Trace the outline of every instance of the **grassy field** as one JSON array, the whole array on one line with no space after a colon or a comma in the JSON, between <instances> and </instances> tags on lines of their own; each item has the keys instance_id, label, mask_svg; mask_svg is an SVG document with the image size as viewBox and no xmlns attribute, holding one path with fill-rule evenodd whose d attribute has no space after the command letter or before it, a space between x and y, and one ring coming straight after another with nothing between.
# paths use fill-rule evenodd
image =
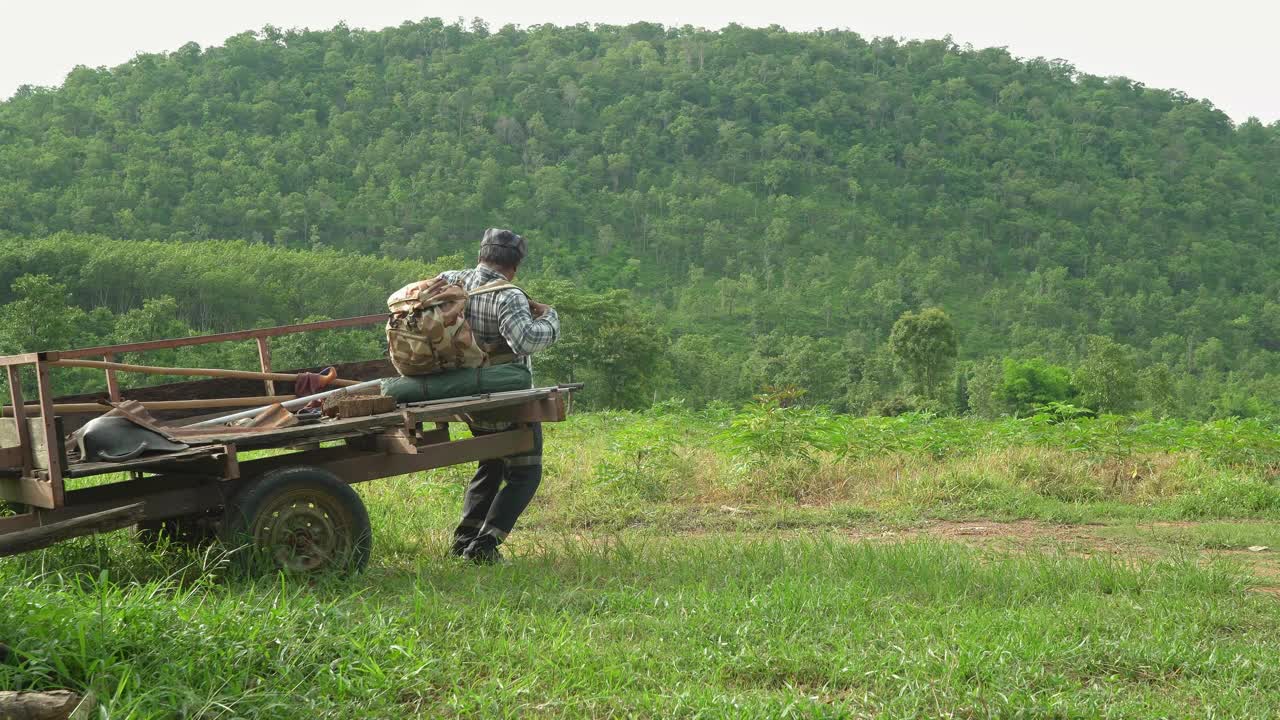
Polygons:
<instances>
[{"instance_id":1,"label":"grassy field","mask_svg":"<svg viewBox=\"0 0 1280 720\"><path fill-rule=\"evenodd\" d=\"M549 430L545 487L506 549L513 562L493 569L465 566L445 557L447 531L457 511L466 467L363 485L375 530L375 560L356 578L245 578L224 572L220 549L148 551L123 532L0 561L0 637L17 651L17 663L0 666L0 687L93 689L103 718L538 717L1267 717L1280 708L1280 568L1271 557L1280 543L1275 430L1262 423L1182 424L1118 420L978 422L923 418L851 419L760 406L740 413L690 413L670 408L645 414L591 413Z\"/></svg>"}]
</instances>

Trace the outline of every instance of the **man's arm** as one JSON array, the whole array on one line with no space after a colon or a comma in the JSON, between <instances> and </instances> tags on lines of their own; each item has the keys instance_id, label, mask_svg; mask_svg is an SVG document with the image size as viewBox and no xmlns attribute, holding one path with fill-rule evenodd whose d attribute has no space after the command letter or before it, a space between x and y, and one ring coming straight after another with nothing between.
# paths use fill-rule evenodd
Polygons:
<instances>
[{"instance_id":1,"label":"man's arm","mask_svg":"<svg viewBox=\"0 0 1280 720\"><path fill-rule=\"evenodd\" d=\"M535 318L532 313L526 297L522 292L507 291L503 293L499 322L499 331L514 353L521 355L529 355L547 348L557 341L559 334L559 320L557 312L549 306L542 306L547 310Z\"/></svg>"}]
</instances>

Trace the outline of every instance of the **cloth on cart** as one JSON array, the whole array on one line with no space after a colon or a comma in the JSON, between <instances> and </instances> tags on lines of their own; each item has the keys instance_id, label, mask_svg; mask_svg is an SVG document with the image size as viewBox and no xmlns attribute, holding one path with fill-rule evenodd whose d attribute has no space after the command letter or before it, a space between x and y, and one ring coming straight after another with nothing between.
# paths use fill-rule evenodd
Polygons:
<instances>
[{"instance_id":1,"label":"cloth on cart","mask_svg":"<svg viewBox=\"0 0 1280 720\"><path fill-rule=\"evenodd\" d=\"M498 392L528 389L532 387L532 374L525 365L513 363L488 367L459 369L428 375L405 376L384 379L380 386L382 394L393 397L401 404Z\"/></svg>"},{"instance_id":2,"label":"cloth on cart","mask_svg":"<svg viewBox=\"0 0 1280 720\"><path fill-rule=\"evenodd\" d=\"M69 462L89 462L98 461L117 462L131 460L147 452L173 452L190 447L173 434L172 430L161 425L140 402L130 400L111 404L113 409L101 416L91 420L67 438Z\"/></svg>"}]
</instances>

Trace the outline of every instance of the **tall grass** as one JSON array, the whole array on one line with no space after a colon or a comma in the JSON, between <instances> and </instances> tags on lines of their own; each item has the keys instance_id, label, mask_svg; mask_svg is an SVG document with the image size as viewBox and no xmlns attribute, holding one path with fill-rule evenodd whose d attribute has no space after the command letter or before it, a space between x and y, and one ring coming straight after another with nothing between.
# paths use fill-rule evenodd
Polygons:
<instances>
[{"instance_id":1,"label":"tall grass","mask_svg":"<svg viewBox=\"0 0 1280 720\"><path fill-rule=\"evenodd\" d=\"M1280 645L1280 618L1271 599L1251 595L1230 568L1171 562L1143 565L1051 555L1008 557L926 542L874 546L827 539L781 541L729 538L634 538L603 543L549 538L525 546L519 563L483 570L446 561L434 543L417 557L382 559L360 578L309 583L270 578L254 581L220 579L215 571L163 576L115 538L109 557L85 556L76 572L77 549L60 551L60 570L34 574L6 566L0 630L20 654L20 666L0 666L0 686L93 689L111 718L228 717L619 717L1112 716L1201 714L1246 717L1269 712L1280 699L1280 676L1272 663Z\"/></svg>"},{"instance_id":2,"label":"tall grass","mask_svg":"<svg viewBox=\"0 0 1280 720\"><path fill-rule=\"evenodd\" d=\"M102 718L699 717L1007 717L1266 716L1280 705L1280 611L1232 566L1184 559L1136 563L1052 552L1007 555L926 541L855 543L825 528L941 517L1026 517L1059 520L1134 518L1279 518L1272 427L1252 422L1182 423L1115 419L967 421L921 416L856 420L809 410L765 406L695 413L669 406L647 413L597 413L549 427L544 488L506 548L517 562L485 570L454 563L444 550L469 468L459 467L360 485L375 531L375 557L368 572L353 578L242 578L226 573L221 549L146 548L122 531L0 561L0 638L15 649L16 662L0 666L0 687L90 689L100 698ZM1169 530L1175 547L1239 547L1270 540L1273 533L1218 522L1210 534Z\"/></svg>"},{"instance_id":3,"label":"tall grass","mask_svg":"<svg viewBox=\"0 0 1280 720\"><path fill-rule=\"evenodd\" d=\"M765 507L826 508L887 517L980 515L1065 520L1117 517L1179 519L1280 517L1280 428L1254 420L1199 423L1107 417L1054 422L1045 417L986 421L913 415L893 418L857 418L832 415L810 409L755 406L740 412L692 412L668 408L648 413L597 413L551 429L549 446L567 448L562 454L551 450L547 493L554 496L538 519L553 526L622 526L663 521L700 507L745 504Z\"/></svg>"}]
</instances>

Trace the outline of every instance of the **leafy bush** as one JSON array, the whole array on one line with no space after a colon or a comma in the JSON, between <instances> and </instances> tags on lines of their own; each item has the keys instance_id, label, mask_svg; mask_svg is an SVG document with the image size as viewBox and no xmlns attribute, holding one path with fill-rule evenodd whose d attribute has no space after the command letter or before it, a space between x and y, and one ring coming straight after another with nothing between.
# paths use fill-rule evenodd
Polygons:
<instances>
[{"instance_id":1,"label":"leafy bush","mask_svg":"<svg viewBox=\"0 0 1280 720\"><path fill-rule=\"evenodd\" d=\"M1024 416L1039 407L1054 403L1067 403L1077 394L1071 383L1070 371L1063 367L1052 365L1039 358L1022 361L1004 359L1002 381L995 391L997 396L1005 405L1007 410L1015 416Z\"/></svg>"},{"instance_id":2,"label":"leafy bush","mask_svg":"<svg viewBox=\"0 0 1280 720\"><path fill-rule=\"evenodd\" d=\"M742 411L733 416L722 436L730 448L749 460L759 461L766 458L795 457L808 461L815 461L815 452L834 449L838 445L840 436L839 426L828 412L820 409L784 404L787 395L776 393L758 396L754 402L743 407Z\"/></svg>"}]
</instances>

